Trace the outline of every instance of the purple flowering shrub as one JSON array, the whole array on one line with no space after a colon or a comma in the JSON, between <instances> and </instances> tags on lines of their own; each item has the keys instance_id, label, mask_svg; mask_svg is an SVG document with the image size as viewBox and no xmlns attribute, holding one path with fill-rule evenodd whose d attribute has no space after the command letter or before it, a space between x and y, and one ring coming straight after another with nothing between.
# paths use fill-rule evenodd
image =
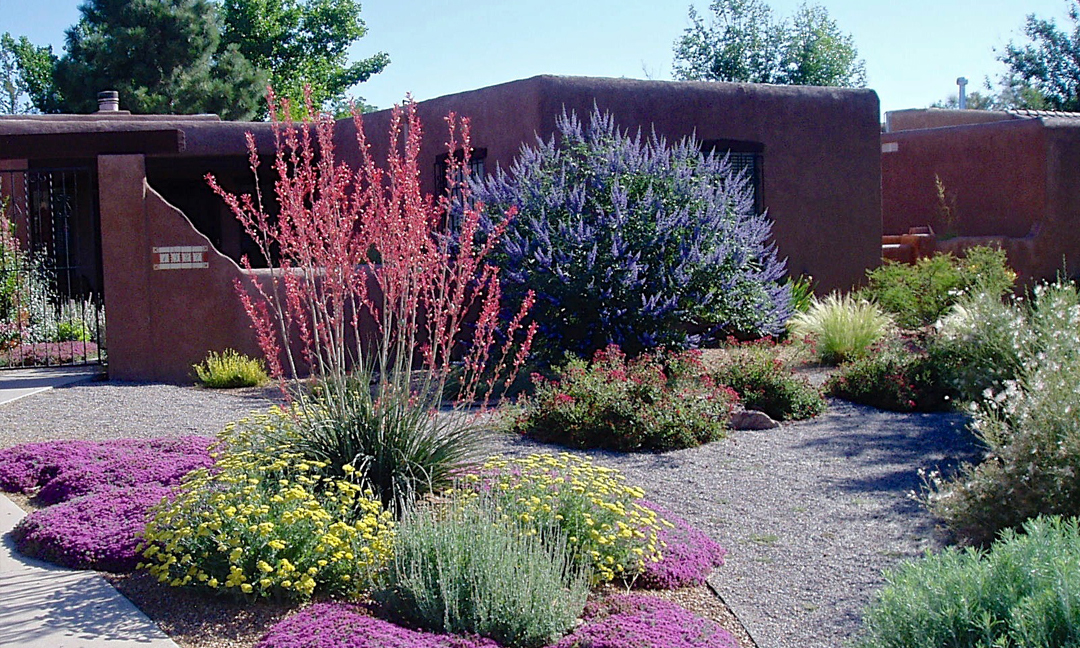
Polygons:
<instances>
[{"instance_id":1,"label":"purple flowering shrub","mask_svg":"<svg viewBox=\"0 0 1080 648\"><path fill-rule=\"evenodd\" d=\"M212 465L209 449L214 442L212 438L197 436L151 439L128 439L100 442L78 441L59 441L25 444L0 450L0 490L32 494L37 489L35 497L38 502L47 505L118 487L131 487L147 484L174 485L191 470Z\"/></svg>"},{"instance_id":2,"label":"purple flowering shrub","mask_svg":"<svg viewBox=\"0 0 1080 648\"><path fill-rule=\"evenodd\" d=\"M738 644L732 635L713 621L699 617L675 604L653 597L637 594L612 596L587 605L583 616L585 623L556 644L553 648L737 648Z\"/></svg>"},{"instance_id":3,"label":"purple flowering shrub","mask_svg":"<svg viewBox=\"0 0 1080 648\"><path fill-rule=\"evenodd\" d=\"M18 523L12 532L16 548L22 554L74 569L91 569L115 572L133 571L140 559L135 550L138 542L137 534L144 528L150 516L149 509L170 495L170 487L152 483L135 487L111 489L68 500L31 513Z\"/></svg>"},{"instance_id":4,"label":"purple flowering shrub","mask_svg":"<svg viewBox=\"0 0 1080 648\"><path fill-rule=\"evenodd\" d=\"M780 282L786 270L771 241L771 220L755 211L749 179L736 173L727 158L703 155L699 143L690 137L672 145L655 135L645 139L617 129L613 116L594 110L587 126L566 113L556 119L557 135L522 149L507 175L501 171L474 183L472 198L486 205L488 214L517 208L494 259L500 266L503 291L516 304L530 289L536 293L532 314L539 328L532 350L542 360L556 364L568 350L583 358L615 343L632 355L658 347L689 347L721 333L780 334L791 311L789 288Z\"/></svg>"},{"instance_id":5,"label":"purple flowering shrub","mask_svg":"<svg viewBox=\"0 0 1080 648\"><path fill-rule=\"evenodd\" d=\"M408 629L366 614L362 607L341 603L320 603L308 607L273 626L257 645L257 648L499 648L499 644L487 638L470 638L424 632Z\"/></svg>"},{"instance_id":6,"label":"purple flowering shrub","mask_svg":"<svg viewBox=\"0 0 1080 648\"><path fill-rule=\"evenodd\" d=\"M702 585L714 568L722 566L727 552L722 546L703 532L690 525L686 520L673 514L660 505L641 499L641 504L654 511L671 526L661 527L659 538L663 547L661 560L647 563L643 572L634 582L635 587L650 589L671 589Z\"/></svg>"}]
</instances>

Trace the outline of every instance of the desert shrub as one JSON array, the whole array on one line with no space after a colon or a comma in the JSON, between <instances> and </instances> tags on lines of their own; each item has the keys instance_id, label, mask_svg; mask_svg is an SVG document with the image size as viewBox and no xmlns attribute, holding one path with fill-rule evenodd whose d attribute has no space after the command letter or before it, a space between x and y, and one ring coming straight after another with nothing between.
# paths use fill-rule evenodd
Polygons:
<instances>
[{"instance_id":1,"label":"desert shrub","mask_svg":"<svg viewBox=\"0 0 1080 648\"><path fill-rule=\"evenodd\" d=\"M656 136L645 138L620 131L611 115L594 110L585 126L574 115L557 117L553 138L523 148L507 174L500 171L473 185L475 199L494 209L518 209L496 254L507 294L520 299L530 290L536 293L537 353L548 362L558 363L566 350L584 358L615 343L631 355L663 346L684 347L724 330L777 335L790 313L788 286L781 283L785 268L770 242L771 220L755 213L748 178L736 176L728 160L703 155L693 138L671 145Z\"/></svg>"},{"instance_id":2,"label":"desert shrub","mask_svg":"<svg viewBox=\"0 0 1080 648\"><path fill-rule=\"evenodd\" d=\"M987 395L974 411L973 429L987 448L987 457L981 464L964 466L959 474L946 479L934 475L928 500L931 510L959 535L979 544L989 542L1000 529L1019 527L1027 519L1040 514L1080 515L1080 426L1080 335L1080 297L1075 286L1067 282L1037 287L1028 315L1020 356L1022 363L1016 380L1006 382L1004 390Z\"/></svg>"},{"instance_id":3,"label":"desert shrub","mask_svg":"<svg viewBox=\"0 0 1080 648\"><path fill-rule=\"evenodd\" d=\"M227 349L221 354L211 351L202 363L196 364L193 368L200 382L204 387L213 388L232 388L261 386L270 380L262 361L242 355L232 349Z\"/></svg>"},{"instance_id":4,"label":"desert shrub","mask_svg":"<svg viewBox=\"0 0 1080 648\"><path fill-rule=\"evenodd\" d=\"M335 602L314 604L275 624L259 642L255 648L500 648L493 640L482 638L470 638L451 635L428 633L405 628L375 617L359 606Z\"/></svg>"},{"instance_id":5,"label":"desert shrub","mask_svg":"<svg viewBox=\"0 0 1080 648\"><path fill-rule=\"evenodd\" d=\"M375 592L376 599L382 601L389 612L427 630L484 635L510 647L538 648L559 639L574 624L584 606L589 589L586 571L576 567L566 548L566 540L556 526L538 529L528 522L505 519L483 495L464 504L452 503L448 510L436 511L423 507L407 511L400 523L386 585Z\"/></svg>"},{"instance_id":6,"label":"desert shrub","mask_svg":"<svg viewBox=\"0 0 1080 648\"><path fill-rule=\"evenodd\" d=\"M706 375L696 352L687 352L665 359L658 355L645 354L629 362L617 347L612 346L596 353L591 363L574 358L556 372L556 378L549 381L536 376L536 394L523 402L523 410L511 426L514 431L542 441L580 448L601 447L625 451L686 448L717 440L724 436L727 421L737 397L730 389L715 384Z\"/></svg>"},{"instance_id":7,"label":"desert shrub","mask_svg":"<svg viewBox=\"0 0 1080 648\"><path fill-rule=\"evenodd\" d=\"M594 581L603 582L618 579L631 581L651 563L661 559L660 532L668 523L658 517L655 511L639 501L645 495L641 489L626 485L624 476L615 470L598 466L588 460L564 453L559 455L541 453L518 459L491 457L482 467L479 473L465 477L473 490L489 496L510 522L533 525L536 530L557 526L566 538L567 545L578 562L590 567Z\"/></svg>"},{"instance_id":8,"label":"desert shrub","mask_svg":"<svg viewBox=\"0 0 1080 648\"><path fill-rule=\"evenodd\" d=\"M904 412L911 411L933 412L951 409L957 401L957 393L949 386L948 379L957 360L936 349L929 350L887 344L878 346L874 352L844 364L826 381L825 390L829 395L853 402L887 410Z\"/></svg>"},{"instance_id":9,"label":"desert shrub","mask_svg":"<svg viewBox=\"0 0 1080 648\"><path fill-rule=\"evenodd\" d=\"M611 596L586 606L583 618L584 623L557 643L553 648L577 648L586 646L590 648L735 648L739 645L731 634L714 622L697 616L673 603L641 594Z\"/></svg>"},{"instance_id":10,"label":"desert shrub","mask_svg":"<svg viewBox=\"0 0 1080 648\"><path fill-rule=\"evenodd\" d=\"M74 569L91 569L100 571L127 572L134 570L139 561L137 550L138 537L150 518L149 510L169 495L171 488L151 483L89 494L31 512L12 529L12 536L17 550L22 554Z\"/></svg>"},{"instance_id":11,"label":"desert shrub","mask_svg":"<svg viewBox=\"0 0 1080 648\"><path fill-rule=\"evenodd\" d=\"M932 324L945 315L950 307L963 295L979 292L1000 296L1011 289L1017 276L1008 266L1005 252L997 248L979 246L966 250L964 257L959 259L949 254L940 254L920 259L913 264L886 261L883 265L867 272L867 286L860 291L860 296L873 302L893 317L898 326L909 330Z\"/></svg>"},{"instance_id":12,"label":"desert shrub","mask_svg":"<svg viewBox=\"0 0 1080 648\"><path fill-rule=\"evenodd\" d=\"M978 293L963 297L937 325L938 334L930 339L930 349L942 360L943 378L961 401L971 402L980 400L987 391L1000 392L1007 381L1015 379L1020 370L1027 332L1027 324L1023 311L1015 305L1003 301L998 294Z\"/></svg>"},{"instance_id":13,"label":"desert shrub","mask_svg":"<svg viewBox=\"0 0 1080 648\"><path fill-rule=\"evenodd\" d=\"M127 439L97 442L87 441L54 441L24 444L0 450L0 490L34 495L36 502L47 505L65 501L83 495L151 484L166 486L177 484L189 471L213 464L209 449L214 440L208 437L191 436L184 437L149 439Z\"/></svg>"},{"instance_id":14,"label":"desert shrub","mask_svg":"<svg viewBox=\"0 0 1080 648\"><path fill-rule=\"evenodd\" d=\"M709 376L717 384L729 387L737 393L741 404L747 409L762 411L775 420L799 420L813 417L825 410L827 405L819 390L811 385L808 380L794 375L781 358L776 344L767 338L759 341L727 347L719 358L710 364Z\"/></svg>"},{"instance_id":15,"label":"desert shrub","mask_svg":"<svg viewBox=\"0 0 1080 648\"><path fill-rule=\"evenodd\" d=\"M285 448L270 448L266 451L233 447L219 456L211 469L201 469L188 475L176 490L175 499L157 509L145 532L145 546L140 547L149 571L161 581L175 586L192 585L240 595L305 599L317 591L328 594L355 594L369 584L373 573L385 563L391 551L392 520L376 498L349 481L319 475L317 471L325 467Z\"/></svg>"},{"instance_id":16,"label":"desert shrub","mask_svg":"<svg viewBox=\"0 0 1080 648\"><path fill-rule=\"evenodd\" d=\"M788 323L791 334L799 338L808 339L813 345L818 358L825 364L837 364L864 356L873 345L884 338L891 324L890 319L872 304L848 295L841 296L834 293L821 300L814 299L810 309L804 313L797 313Z\"/></svg>"},{"instance_id":17,"label":"desert shrub","mask_svg":"<svg viewBox=\"0 0 1080 648\"><path fill-rule=\"evenodd\" d=\"M660 528L658 538L663 550L659 560L645 562L644 570L632 584L636 587L650 589L673 589L703 585L713 569L723 565L726 550L706 534L690 525L687 521L655 503L641 500L641 505L654 511L664 523Z\"/></svg>"},{"instance_id":18,"label":"desert shrub","mask_svg":"<svg viewBox=\"0 0 1080 648\"><path fill-rule=\"evenodd\" d=\"M1080 532L1076 519L1044 518L1025 522L1022 534L1007 530L988 551L948 549L937 555L929 555L886 573L886 584L864 613L863 634L856 644L861 648L985 648L1000 646L1063 648L1080 645Z\"/></svg>"}]
</instances>

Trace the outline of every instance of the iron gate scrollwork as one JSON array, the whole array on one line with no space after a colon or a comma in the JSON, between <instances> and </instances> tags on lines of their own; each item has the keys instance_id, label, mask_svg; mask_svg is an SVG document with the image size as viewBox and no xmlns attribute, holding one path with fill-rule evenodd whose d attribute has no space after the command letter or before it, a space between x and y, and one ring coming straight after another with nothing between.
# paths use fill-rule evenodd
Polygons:
<instances>
[{"instance_id":1,"label":"iron gate scrollwork","mask_svg":"<svg viewBox=\"0 0 1080 648\"><path fill-rule=\"evenodd\" d=\"M105 318L102 285L99 218L97 209L96 178L90 167L38 168L0 171L0 350L0 368L80 365L102 363L105 359Z\"/></svg>"}]
</instances>

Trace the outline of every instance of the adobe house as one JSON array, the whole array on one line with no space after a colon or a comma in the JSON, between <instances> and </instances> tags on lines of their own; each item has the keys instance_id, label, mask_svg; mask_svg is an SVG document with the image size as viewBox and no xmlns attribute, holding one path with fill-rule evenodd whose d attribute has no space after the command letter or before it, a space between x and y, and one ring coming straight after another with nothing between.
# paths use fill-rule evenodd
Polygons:
<instances>
[{"instance_id":1,"label":"adobe house","mask_svg":"<svg viewBox=\"0 0 1080 648\"><path fill-rule=\"evenodd\" d=\"M202 179L210 171L232 192L249 192L254 186L248 167L245 132L253 132L261 156L274 155L270 124L221 122L216 116L142 116L118 111L115 97L106 97L100 112L93 114L0 117L0 183L16 204L25 205L25 230L57 230L56 218L37 216L31 185L61 169L78 169L85 179L78 202L86 207L67 220L81 222L82 237L92 237L85 274L99 276L94 289L103 291L107 318L109 374L115 379L190 382L192 365L209 351L231 347L253 355L259 351L232 284L245 276L236 261L251 247L236 221ZM877 95L871 90L540 76L417 103L425 129L421 155L423 189L434 193L446 159L444 117L450 110L472 119L473 169L482 172L508 167L522 145L553 133L556 116L564 110L586 117L595 106L612 112L621 128L654 130L671 141L693 134L710 150L726 153L752 177L756 201L774 220L774 239L792 274L812 274L820 291L851 287L880 262L880 151ZM389 110L363 116L375 159L385 158ZM339 158L355 160L355 129L352 120L341 120L335 136Z\"/></svg>"},{"instance_id":2,"label":"adobe house","mask_svg":"<svg viewBox=\"0 0 1080 648\"><path fill-rule=\"evenodd\" d=\"M936 251L959 253L973 245L996 245L1004 249L1013 268L1019 273L1021 286L1043 279L1052 279L1064 269L1073 276L1080 267L1080 136L1080 114L1039 111L995 111L920 109L889 112L882 140L882 215L886 257L903 258L916 255L910 246L921 246L923 255ZM913 229L921 230L922 234L900 237Z\"/></svg>"}]
</instances>

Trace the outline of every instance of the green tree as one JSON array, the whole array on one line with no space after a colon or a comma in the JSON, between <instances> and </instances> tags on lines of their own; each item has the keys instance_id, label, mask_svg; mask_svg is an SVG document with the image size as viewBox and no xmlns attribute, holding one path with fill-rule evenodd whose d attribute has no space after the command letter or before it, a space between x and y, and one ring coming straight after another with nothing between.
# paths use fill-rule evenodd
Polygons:
<instances>
[{"instance_id":1,"label":"green tree","mask_svg":"<svg viewBox=\"0 0 1080 648\"><path fill-rule=\"evenodd\" d=\"M57 58L52 52L52 47L36 47L24 35L16 39L10 34L5 32L0 38L0 114L26 113L35 111L46 112L59 106L59 97L56 93L52 77L53 71Z\"/></svg>"},{"instance_id":2,"label":"green tree","mask_svg":"<svg viewBox=\"0 0 1080 648\"><path fill-rule=\"evenodd\" d=\"M67 31L66 53L55 66L55 83L62 97L61 110L68 112L89 112L96 109L96 92L112 88L120 92L122 106L136 113L184 114L205 112L216 113L227 119L250 119L261 110L267 78L243 56L235 45L222 46L220 16L216 5L208 0L87 0L80 8L83 17Z\"/></svg>"},{"instance_id":3,"label":"green tree","mask_svg":"<svg viewBox=\"0 0 1080 648\"><path fill-rule=\"evenodd\" d=\"M1002 85L1013 107L1070 111L1080 111L1080 0L1074 0L1067 13L1071 24L1067 30L1060 30L1054 19L1041 19L1032 14L1027 16L1024 33L1029 42L1019 44L1010 42L998 57L1010 69L1002 79Z\"/></svg>"},{"instance_id":4,"label":"green tree","mask_svg":"<svg viewBox=\"0 0 1080 648\"><path fill-rule=\"evenodd\" d=\"M304 87L309 85L315 107L328 108L340 103L348 89L382 71L389 62L387 54L381 52L357 62L348 63L348 48L366 34L367 30L360 16L361 4L356 0L224 0L221 9L224 25L222 47L234 47L256 67L267 72L277 95L287 97L298 107L302 106Z\"/></svg>"},{"instance_id":5,"label":"green tree","mask_svg":"<svg viewBox=\"0 0 1080 648\"><path fill-rule=\"evenodd\" d=\"M865 63L860 60L852 37L842 32L823 6L803 4L790 20L775 21L771 8L761 0L713 0L710 5L711 17L707 23L691 5L688 13L692 24L674 44L675 77L685 80L704 80L802 85L858 87L865 85Z\"/></svg>"}]
</instances>

